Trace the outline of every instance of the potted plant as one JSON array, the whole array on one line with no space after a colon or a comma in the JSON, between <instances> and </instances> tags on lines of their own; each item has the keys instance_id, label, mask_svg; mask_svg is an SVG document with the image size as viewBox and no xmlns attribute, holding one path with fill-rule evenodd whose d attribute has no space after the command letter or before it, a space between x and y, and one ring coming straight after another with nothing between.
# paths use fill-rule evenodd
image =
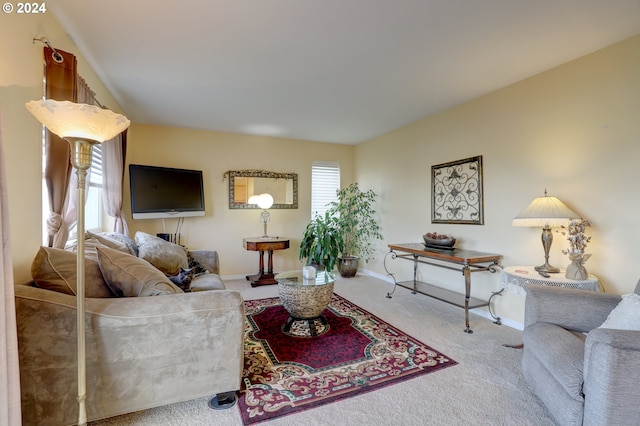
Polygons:
<instances>
[{"instance_id":1,"label":"potted plant","mask_svg":"<svg viewBox=\"0 0 640 426\"><path fill-rule=\"evenodd\" d=\"M374 206L378 195L372 190L362 191L357 182L337 191L337 201L330 203L328 214L338 218L338 224L344 240L344 248L338 260L338 270L343 277L352 277L356 275L360 258L366 262L372 258L374 251L371 241L375 239L382 239L378 222L375 216L376 212Z\"/></svg>"},{"instance_id":2,"label":"potted plant","mask_svg":"<svg viewBox=\"0 0 640 426\"><path fill-rule=\"evenodd\" d=\"M314 266L318 269L324 269L329 272L333 270L340 254L344 251L344 242L341 230L338 222L338 218L326 212L324 216L316 215L307 226L300 245L299 254L300 259L306 259L308 265Z\"/></svg>"}]
</instances>

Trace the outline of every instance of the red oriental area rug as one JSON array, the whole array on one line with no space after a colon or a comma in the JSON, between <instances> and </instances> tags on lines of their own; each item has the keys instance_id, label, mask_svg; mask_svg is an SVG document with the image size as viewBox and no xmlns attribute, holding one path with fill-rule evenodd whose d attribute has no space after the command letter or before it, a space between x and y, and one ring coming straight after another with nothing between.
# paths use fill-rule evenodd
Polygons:
<instances>
[{"instance_id":1,"label":"red oriental area rug","mask_svg":"<svg viewBox=\"0 0 640 426\"><path fill-rule=\"evenodd\" d=\"M296 322L288 333L281 331L290 316L277 297L245 302L247 320L245 324L243 381L238 404L244 424L248 425L332 402L336 400L379 389L385 386L455 365L457 362L397 329L349 301L334 293L329 307L322 313L328 324L316 323L317 336L311 338L308 323L300 321Z\"/></svg>"}]
</instances>

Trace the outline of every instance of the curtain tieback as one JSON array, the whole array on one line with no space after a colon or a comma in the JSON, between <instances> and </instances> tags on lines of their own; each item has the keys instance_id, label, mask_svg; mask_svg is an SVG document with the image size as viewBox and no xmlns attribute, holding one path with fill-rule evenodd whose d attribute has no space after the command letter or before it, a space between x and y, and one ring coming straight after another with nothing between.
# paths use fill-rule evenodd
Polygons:
<instances>
[{"instance_id":1,"label":"curtain tieback","mask_svg":"<svg viewBox=\"0 0 640 426\"><path fill-rule=\"evenodd\" d=\"M47 231L48 235L55 235L60 229L63 223L62 216L58 213L50 211L47 220Z\"/></svg>"}]
</instances>

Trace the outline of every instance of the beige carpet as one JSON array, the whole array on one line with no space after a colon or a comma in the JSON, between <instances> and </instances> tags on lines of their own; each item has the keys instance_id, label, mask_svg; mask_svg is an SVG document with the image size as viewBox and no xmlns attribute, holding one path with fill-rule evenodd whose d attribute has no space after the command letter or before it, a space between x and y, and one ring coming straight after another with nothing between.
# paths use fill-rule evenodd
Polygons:
<instances>
[{"instance_id":1,"label":"beige carpet","mask_svg":"<svg viewBox=\"0 0 640 426\"><path fill-rule=\"evenodd\" d=\"M445 353L460 363L457 366L416 378L372 392L299 413L279 418L266 423L270 425L420 425L532 425L541 426L554 424L549 414L525 383L521 373L521 351L501 346L521 342L521 332L506 326L497 326L487 319L471 314L471 326L473 334L464 333L464 310L421 295L414 295L408 290L398 287L391 300L385 297L394 285L371 277L360 275L351 279L339 279L335 286L335 292L432 347ZM225 411L215 411L208 408L204 398L90 423L91 426L114 426L127 425L150 426L183 426L242 425L237 406ZM226 281L227 288L241 291L246 300L277 296L277 286L252 287L245 281Z\"/></svg>"}]
</instances>

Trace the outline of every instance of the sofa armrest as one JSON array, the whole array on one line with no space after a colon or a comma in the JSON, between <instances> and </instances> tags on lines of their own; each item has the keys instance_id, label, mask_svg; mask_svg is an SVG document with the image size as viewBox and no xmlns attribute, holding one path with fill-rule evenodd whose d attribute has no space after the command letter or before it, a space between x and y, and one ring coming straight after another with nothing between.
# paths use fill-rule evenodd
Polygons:
<instances>
[{"instance_id":1,"label":"sofa armrest","mask_svg":"<svg viewBox=\"0 0 640 426\"><path fill-rule=\"evenodd\" d=\"M192 250L190 252L194 259L201 264L210 272L216 274L220 275L219 268L219 257L217 251L209 250Z\"/></svg>"},{"instance_id":2,"label":"sofa armrest","mask_svg":"<svg viewBox=\"0 0 640 426\"><path fill-rule=\"evenodd\" d=\"M598 328L588 333L585 346L584 379L583 391L585 395L585 409L584 418L585 424L637 424L640 417L640 394L637 390L637 379L640 374L640 331L621 330Z\"/></svg>"},{"instance_id":3,"label":"sofa armrest","mask_svg":"<svg viewBox=\"0 0 640 426\"><path fill-rule=\"evenodd\" d=\"M598 327L604 322L611 311L621 300L621 296L590 291L535 285L526 285L525 314L525 327L536 322L546 322L555 324L567 329L582 332L587 332Z\"/></svg>"}]
</instances>

